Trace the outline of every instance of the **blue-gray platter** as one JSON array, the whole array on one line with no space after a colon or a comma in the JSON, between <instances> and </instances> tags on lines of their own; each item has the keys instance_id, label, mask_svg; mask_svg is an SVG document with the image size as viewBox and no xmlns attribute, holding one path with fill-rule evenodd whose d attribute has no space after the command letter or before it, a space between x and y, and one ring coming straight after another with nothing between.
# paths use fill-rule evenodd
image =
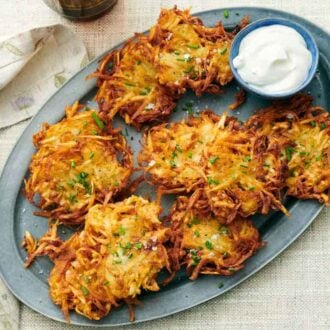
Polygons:
<instances>
[{"instance_id":1,"label":"blue-gray platter","mask_svg":"<svg viewBox=\"0 0 330 330\"><path fill-rule=\"evenodd\" d=\"M63 117L65 107L78 99L82 102L91 103L96 91L94 79L86 81L85 77L96 69L99 58L85 67L63 86L42 108L25 130L12 151L4 168L0 181L1 196L0 201L1 228L0 235L0 269L2 278L16 297L25 304L36 311L52 319L65 322L61 311L49 298L47 279L53 264L45 257L39 258L27 271L23 266L26 255L20 245L25 231L29 231L38 238L47 230L47 220L33 215L34 208L22 195L22 182L27 173L31 158L35 150L32 143L32 135L38 131L44 122L55 123ZM246 262L246 267L230 277L218 276L202 276L196 281L190 281L182 270L171 284L154 293L146 292L139 298L143 303L135 308L136 318L135 323L163 317L190 308L220 295L234 287L255 273L267 264L299 237L315 218L323 207L315 201L301 201L291 198L284 203L292 215L290 219L278 212L265 216L256 215L253 219L267 245ZM252 21L263 18L278 17L290 19L302 25L309 30L316 40L320 53L320 59L317 74L305 91L314 95L314 103L330 110L330 35L319 27L295 15L269 9L239 7L241 8L228 8L229 18L224 18L224 9L213 10L197 14L208 25L212 25L221 19L227 28L233 27L247 14ZM225 90L225 94L220 96L206 95L198 98L189 92L181 99L170 119L172 121L188 115L182 109L187 101L193 101L195 111L208 107L219 113L227 110L227 106L232 103L238 87L234 81ZM99 321L93 321L71 312L71 323L76 325L97 326L117 326L129 323L127 306L115 309L106 317ZM232 114L245 121L255 110L267 105L267 101L249 95L246 103ZM136 154L140 147L139 142L140 134L128 126L125 130L129 142ZM146 184L140 192L143 196L152 190ZM61 234L66 238L71 232L68 228L61 228ZM173 196L164 201L164 210L167 211ZM115 125L125 126L121 119L115 119ZM222 288L218 288L219 280L224 284ZM221 304L221 297L217 299Z\"/></svg>"}]
</instances>

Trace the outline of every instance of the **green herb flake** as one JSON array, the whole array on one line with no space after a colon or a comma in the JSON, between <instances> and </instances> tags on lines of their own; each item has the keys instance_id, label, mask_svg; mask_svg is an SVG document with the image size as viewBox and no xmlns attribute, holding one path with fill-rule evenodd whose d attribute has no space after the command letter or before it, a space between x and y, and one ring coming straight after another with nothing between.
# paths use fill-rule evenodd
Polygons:
<instances>
[{"instance_id":1,"label":"green herb flake","mask_svg":"<svg viewBox=\"0 0 330 330\"><path fill-rule=\"evenodd\" d=\"M136 244L135 242L135 248L139 249L139 251L142 247L142 243L141 242L137 242Z\"/></svg>"},{"instance_id":2,"label":"green herb flake","mask_svg":"<svg viewBox=\"0 0 330 330\"><path fill-rule=\"evenodd\" d=\"M223 287L224 285L221 281L218 285L218 287L219 289Z\"/></svg>"},{"instance_id":3,"label":"green herb flake","mask_svg":"<svg viewBox=\"0 0 330 330\"><path fill-rule=\"evenodd\" d=\"M70 164L71 168L75 168L76 167L76 163L73 159Z\"/></svg>"},{"instance_id":4,"label":"green herb flake","mask_svg":"<svg viewBox=\"0 0 330 330\"><path fill-rule=\"evenodd\" d=\"M104 124L97 114L96 112L93 112L91 113L92 117L97 125L101 130L104 128Z\"/></svg>"},{"instance_id":5,"label":"green herb flake","mask_svg":"<svg viewBox=\"0 0 330 330\"><path fill-rule=\"evenodd\" d=\"M285 150L285 154L288 161L290 161L292 158L292 156L295 151L293 147L286 147Z\"/></svg>"},{"instance_id":6,"label":"green herb flake","mask_svg":"<svg viewBox=\"0 0 330 330\"><path fill-rule=\"evenodd\" d=\"M255 187L254 186L250 186L249 189L249 191L254 191L255 189Z\"/></svg>"},{"instance_id":7,"label":"green herb flake","mask_svg":"<svg viewBox=\"0 0 330 330\"><path fill-rule=\"evenodd\" d=\"M315 160L316 158L316 161L320 161L322 157L322 155L317 155L319 156L316 156Z\"/></svg>"},{"instance_id":8,"label":"green herb flake","mask_svg":"<svg viewBox=\"0 0 330 330\"><path fill-rule=\"evenodd\" d=\"M188 158L191 159L192 159L193 155L193 154L190 150L187 154Z\"/></svg>"},{"instance_id":9,"label":"green herb flake","mask_svg":"<svg viewBox=\"0 0 330 330\"><path fill-rule=\"evenodd\" d=\"M316 125L315 121L311 121L310 124L313 128L317 126Z\"/></svg>"},{"instance_id":10,"label":"green herb flake","mask_svg":"<svg viewBox=\"0 0 330 330\"><path fill-rule=\"evenodd\" d=\"M136 65L140 65L142 63L139 59L136 63Z\"/></svg>"},{"instance_id":11,"label":"green herb flake","mask_svg":"<svg viewBox=\"0 0 330 330\"><path fill-rule=\"evenodd\" d=\"M85 286L81 286L81 290L84 296L88 296L89 295L89 291L88 290Z\"/></svg>"},{"instance_id":12,"label":"green herb flake","mask_svg":"<svg viewBox=\"0 0 330 330\"><path fill-rule=\"evenodd\" d=\"M216 185L220 183L219 180L214 179L212 178L208 178L208 184L211 185Z\"/></svg>"},{"instance_id":13,"label":"green herb flake","mask_svg":"<svg viewBox=\"0 0 330 330\"><path fill-rule=\"evenodd\" d=\"M140 91L140 95L148 95L150 93L151 89L152 88L146 87L144 88Z\"/></svg>"},{"instance_id":14,"label":"green herb flake","mask_svg":"<svg viewBox=\"0 0 330 330\"><path fill-rule=\"evenodd\" d=\"M221 55L225 55L227 51L227 48L224 48L220 50L219 51Z\"/></svg>"},{"instance_id":15,"label":"green herb flake","mask_svg":"<svg viewBox=\"0 0 330 330\"><path fill-rule=\"evenodd\" d=\"M91 159L93 159L95 155L95 153L94 152L90 152L89 157Z\"/></svg>"},{"instance_id":16,"label":"green herb flake","mask_svg":"<svg viewBox=\"0 0 330 330\"><path fill-rule=\"evenodd\" d=\"M134 83L126 82L125 85L131 87L136 87L136 85Z\"/></svg>"},{"instance_id":17,"label":"green herb flake","mask_svg":"<svg viewBox=\"0 0 330 330\"><path fill-rule=\"evenodd\" d=\"M209 160L209 161L212 165L216 163L216 161L220 158L217 156L212 156L214 157L210 157Z\"/></svg>"},{"instance_id":18,"label":"green herb flake","mask_svg":"<svg viewBox=\"0 0 330 330\"><path fill-rule=\"evenodd\" d=\"M320 126L320 130L324 130L327 126L326 123L321 123Z\"/></svg>"},{"instance_id":19,"label":"green herb flake","mask_svg":"<svg viewBox=\"0 0 330 330\"><path fill-rule=\"evenodd\" d=\"M80 172L77 176L76 179L77 177L77 182L81 184L85 189L88 194L91 194L91 189L89 185L86 180L87 176L88 178L88 173L84 172Z\"/></svg>"},{"instance_id":20,"label":"green herb flake","mask_svg":"<svg viewBox=\"0 0 330 330\"><path fill-rule=\"evenodd\" d=\"M225 19L229 18L229 11L228 10L224 10L224 12L223 14L224 18L227 18Z\"/></svg>"},{"instance_id":21,"label":"green herb flake","mask_svg":"<svg viewBox=\"0 0 330 330\"><path fill-rule=\"evenodd\" d=\"M191 49L198 49L201 47L199 45L195 44L187 44L187 47Z\"/></svg>"},{"instance_id":22,"label":"green herb flake","mask_svg":"<svg viewBox=\"0 0 330 330\"><path fill-rule=\"evenodd\" d=\"M200 235L199 231L195 230L197 231L194 231L194 236L199 237L200 237Z\"/></svg>"},{"instance_id":23,"label":"green herb flake","mask_svg":"<svg viewBox=\"0 0 330 330\"><path fill-rule=\"evenodd\" d=\"M181 109L186 112L187 112L189 116L193 115L193 102L188 102L184 105L186 106Z\"/></svg>"},{"instance_id":24,"label":"green herb flake","mask_svg":"<svg viewBox=\"0 0 330 330\"><path fill-rule=\"evenodd\" d=\"M228 258L230 256L228 252L224 252L223 255L224 258Z\"/></svg>"},{"instance_id":25,"label":"green herb flake","mask_svg":"<svg viewBox=\"0 0 330 330\"><path fill-rule=\"evenodd\" d=\"M248 168L248 166L244 164L240 164L240 167L247 168Z\"/></svg>"},{"instance_id":26,"label":"green herb flake","mask_svg":"<svg viewBox=\"0 0 330 330\"><path fill-rule=\"evenodd\" d=\"M75 194L71 194L73 195L70 195L68 199L69 199L70 203L73 204L78 202L77 197Z\"/></svg>"},{"instance_id":27,"label":"green herb flake","mask_svg":"<svg viewBox=\"0 0 330 330\"><path fill-rule=\"evenodd\" d=\"M91 281L90 277L86 276L88 275L83 275L84 280L88 285Z\"/></svg>"},{"instance_id":28,"label":"green herb flake","mask_svg":"<svg viewBox=\"0 0 330 330\"><path fill-rule=\"evenodd\" d=\"M211 241L207 240L205 243L205 247L210 250L214 249L213 248L213 245Z\"/></svg>"},{"instance_id":29,"label":"green herb flake","mask_svg":"<svg viewBox=\"0 0 330 330\"><path fill-rule=\"evenodd\" d=\"M111 283L109 281L105 281L103 284L105 286L107 286Z\"/></svg>"},{"instance_id":30,"label":"green herb flake","mask_svg":"<svg viewBox=\"0 0 330 330\"><path fill-rule=\"evenodd\" d=\"M84 106L81 110L81 112L87 111L90 110L88 106Z\"/></svg>"},{"instance_id":31,"label":"green herb flake","mask_svg":"<svg viewBox=\"0 0 330 330\"><path fill-rule=\"evenodd\" d=\"M178 50L174 50L173 53L176 55L180 55L180 52Z\"/></svg>"},{"instance_id":32,"label":"green herb flake","mask_svg":"<svg viewBox=\"0 0 330 330\"><path fill-rule=\"evenodd\" d=\"M182 153L182 149L181 148L177 143L175 146L175 148L178 152Z\"/></svg>"},{"instance_id":33,"label":"green herb flake","mask_svg":"<svg viewBox=\"0 0 330 330\"><path fill-rule=\"evenodd\" d=\"M191 66L189 67L185 70L182 72L188 74L192 72L194 68L195 67Z\"/></svg>"},{"instance_id":34,"label":"green herb flake","mask_svg":"<svg viewBox=\"0 0 330 330\"><path fill-rule=\"evenodd\" d=\"M126 231L124 227L120 226L118 231L120 235L125 235L126 233Z\"/></svg>"},{"instance_id":35,"label":"green herb flake","mask_svg":"<svg viewBox=\"0 0 330 330\"><path fill-rule=\"evenodd\" d=\"M235 272L237 270L234 268L230 267L227 269L231 272Z\"/></svg>"}]
</instances>

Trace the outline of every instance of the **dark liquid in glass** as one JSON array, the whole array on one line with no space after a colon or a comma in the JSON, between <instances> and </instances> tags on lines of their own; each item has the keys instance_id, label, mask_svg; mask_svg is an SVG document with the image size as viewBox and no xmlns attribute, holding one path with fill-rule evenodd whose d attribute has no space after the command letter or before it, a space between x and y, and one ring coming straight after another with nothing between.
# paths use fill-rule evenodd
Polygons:
<instances>
[{"instance_id":1,"label":"dark liquid in glass","mask_svg":"<svg viewBox=\"0 0 330 330\"><path fill-rule=\"evenodd\" d=\"M65 17L75 20L87 20L94 19L100 16L109 10L118 0L44 0L50 7L58 12Z\"/></svg>"}]
</instances>

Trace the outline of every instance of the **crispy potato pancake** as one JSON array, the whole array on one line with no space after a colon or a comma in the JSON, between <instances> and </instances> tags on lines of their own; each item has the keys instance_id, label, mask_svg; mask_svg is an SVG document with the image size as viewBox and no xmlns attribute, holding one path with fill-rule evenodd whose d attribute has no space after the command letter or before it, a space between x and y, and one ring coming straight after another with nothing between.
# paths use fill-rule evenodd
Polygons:
<instances>
[{"instance_id":1,"label":"crispy potato pancake","mask_svg":"<svg viewBox=\"0 0 330 330\"><path fill-rule=\"evenodd\" d=\"M329 114L325 109L318 107L312 105L312 97L305 95L297 95L290 100L285 102L276 102L271 106L263 110L258 112L247 121L246 125L249 129L257 131L268 136L272 139L277 141L282 147L281 158L288 162L288 177L285 183L287 190L287 194L298 198L307 199L318 199L321 203L330 204L330 121Z\"/></svg>"},{"instance_id":2,"label":"crispy potato pancake","mask_svg":"<svg viewBox=\"0 0 330 330\"><path fill-rule=\"evenodd\" d=\"M99 204L92 207L87 214L84 230L73 235L70 239L59 246L55 228L51 228L49 233L37 245L29 235L25 235L25 245L30 247L29 256L30 261L37 255L49 254L55 264L49 276L50 294L55 304L60 306L65 316L69 321L69 311L74 310L90 319L97 320L107 315L113 306L117 306L124 301L130 305L135 302L142 289L153 291L158 291L159 287L156 281L157 274L164 268L169 269L169 260L164 244L169 238L169 228L165 228L159 220L160 207L155 203L136 196L132 196L124 201L104 206Z\"/></svg>"},{"instance_id":3,"label":"crispy potato pancake","mask_svg":"<svg viewBox=\"0 0 330 330\"><path fill-rule=\"evenodd\" d=\"M237 214L246 217L258 211L264 214L268 213L271 208L280 209L284 212L286 211L280 200L280 190L285 182L283 174L285 166L280 159L280 148L275 144L270 144L265 136L258 137L252 132L243 129L237 119L225 115L219 116L210 111L203 111L199 117L190 117L188 122L173 123L154 127L145 133L143 148L138 156L139 163L151 177L151 182L159 187L159 193L187 193L194 192L196 202L206 198L206 203L202 206L206 212L213 211L218 218L225 222L229 222L236 218Z\"/></svg>"},{"instance_id":4,"label":"crispy potato pancake","mask_svg":"<svg viewBox=\"0 0 330 330\"><path fill-rule=\"evenodd\" d=\"M150 44L147 36L139 36L131 40L120 50L115 50L105 56L101 62L97 72L91 75L98 78L97 84L99 88L96 99L99 104L100 109L107 114L111 120L117 112L122 116L127 124L136 126L138 129L144 122L162 121L167 118L175 106L174 98L169 93L164 86L160 85L156 77L156 70L154 64L155 54L155 50Z\"/></svg>"},{"instance_id":5,"label":"crispy potato pancake","mask_svg":"<svg viewBox=\"0 0 330 330\"><path fill-rule=\"evenodd\" d=\"M178 270L182 264L186 265L189 274L191 279L196 279L199 274L209 274L230 275L244 267L243 262L256 252L256 250L262 246L258 231L248 219L237 217L233 222L228 225L224 225L219 223L218 219L210 214L206 216L202 214L195 208L188 207L191 203L188 197L180 196L171 211L170 217L172 225L172 240L173 248L168 251L173 265L173 270Z\"/></svg>"},{"instance_id":6,"label":"crispy potato pancake","mask_svg":"<svg viewBox=\"0 0 330 330\"><path fill-rule=\"evenodd\" d=\"M200 19L190 15L189 10L181 11L175 8L168 10L162 9L158 22L151 30L148 36L138 34L130 40L119 50L112 51L102 59L96 72L89 76L97 78L97 87L99 88L96 98L100 108L111 119L118 113L122 116L127 124L133 125L138 129L146 123L165 121L175 107L175 100L188 88L192 88L198 96L205 92L220 93L220 86L225 85L233 79L229 64L229 55L231 42L235 34L249 22L245 19L230 33L225 31L220 22L214 27L205 27Z\"/></svg>"},{"instance_id":7,"label":"crispy potato pancake","mask_svg":"<svg viewBox=\"0 0 330 330\"><path fill-rule=\"evenodd\" d=\"M191 16L189 10L179 10L175 8L173 9L163 9L156 25L150 32L150 39L152 44L158 46L158 53L156 57L158 79L160 83L166 86L176 93L181 94L185 92L186 88L192 88L198 96L205 92L220 93L220 86L225 85L233 79L229 64L229 56L232 39L234 35L225 31L220 21L215 27L205 27L199 18Z\"/></svg>"},{"instance_id":8,"label":"crispy potato pancake","mask_svg":"<svg viewBox=\"0 0 330 330\"><path fill-rule=\"evenodd\" d=\"M94 110L76 112L83 107L76 104L72 107L68 107L66 111L67 117L55 125L45 124L40 132L35 135L33 139L37 152L33 157L30 166L30 175L25 185L25 193L28 199L43 210L40 214L49 217L54 217L66 224L81 224L84 220L84 216L90 207L97 202L106 202L126 187L133 165L132 154L126 143L125 138L117 131L113 130L110 126L103 123Z\"/></svg>"}]
</instances>

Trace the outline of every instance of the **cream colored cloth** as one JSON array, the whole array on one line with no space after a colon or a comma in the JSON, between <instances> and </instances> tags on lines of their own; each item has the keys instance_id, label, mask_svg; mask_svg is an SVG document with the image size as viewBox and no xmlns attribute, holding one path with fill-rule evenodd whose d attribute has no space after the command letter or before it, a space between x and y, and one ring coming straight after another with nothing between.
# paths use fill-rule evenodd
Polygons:
<instances>
[{"instance_id":1,"label":"cream colored cloth","mask_svg":"<svg viewBox=\"0 0 330 330\"><path fill-rule=\"evenodd\" d=\"M0 43L0 128L8 126L29 118L36 113L49 97L59 88L76 72L88 62L88 58L86 48L80 39L68 28L62 25L56 25L37 28L16 35Z\"/></svg>"},{"instance_id":2,"label":"cream colored cloth","mask_svg":"<svg viewBox=\"0 0 330 330\"><path fill-rule=\"evenodd\" d=\"M285 329L330 329L330 246L329 242L330 232L330 209L323 211L303 235L283 253L262 270L233 290L211 301L187 311L165 318L133 326L124 327L124 329L168 330L197 329L251 329L255 330L262 329L270 330ZM62 19L40 1L10 0L0 2L0 39L25 29L30 29L36 26L61 23L72 28L83 40L91 56L97 55L133 34L147 29L155 22L161 7L170 7L175 4L182 8L191 6L193 12L221 7L240 6L260 6L292 12L312 21L330 32L330 2L325 0L304 1L298 0L189 0L119 0L117 5L105 16L95 21L86 23L75 23ZM81 329L77 327L60 324L34 312L27 307L20 304L20 329ZM0 167L1 169L12 147L26 125L25 121L0 132Z\"/></svg>"}]
</instances>

